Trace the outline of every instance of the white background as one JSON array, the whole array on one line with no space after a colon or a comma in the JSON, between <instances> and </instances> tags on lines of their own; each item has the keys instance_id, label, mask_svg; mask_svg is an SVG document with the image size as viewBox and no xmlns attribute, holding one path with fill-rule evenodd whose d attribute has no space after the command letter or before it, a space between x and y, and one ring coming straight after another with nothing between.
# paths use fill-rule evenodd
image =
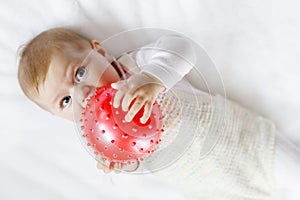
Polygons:
<instances>
[{"instance_id":1,"label":"white background","mask_svg":"<svg viewBox=\"0 0 300 200\"><path fill-rule=\"evenodd\" d=\"M280 132L289 136L299 147L300 139L300 55L300 18L298 1L268 0L154 0L150 1L126 0L64 0L60 1L48 0L41 1L37 0L0 0L0 105L0 188L0 199L28 199L32 200L45 199L81 200L108 199L146 199L184 199L180 193L156 180L152 176L106 175L96 169L95 162L82 147L76 134L73 123L64 121L45 112L26 99L19 88L16 76L17 72L17 51L19 47L40 32L53 27L69 27L92 39L103 40L116 33L129 29L146 27L165 28L180 32L191 38L203 46L214 61L222 76L228 97L236 100L242 104L252 108L275 122ZM293 181L287 179L285 199L289 199L288 188L293 186ZM206 79L213 80L213 76ZM292 173L299 173L299 169Z\"/></svg>"}]
</instances>

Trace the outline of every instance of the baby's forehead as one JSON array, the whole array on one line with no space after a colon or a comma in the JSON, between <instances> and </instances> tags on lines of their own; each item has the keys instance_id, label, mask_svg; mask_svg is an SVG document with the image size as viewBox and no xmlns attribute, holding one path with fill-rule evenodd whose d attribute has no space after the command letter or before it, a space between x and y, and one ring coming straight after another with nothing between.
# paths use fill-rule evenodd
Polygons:
<instances>
[{"instance_id":1,"label":"baby's forehead","mask_svg":"<svg viewBox=\"0 0 300 200\"><path fill-rule=\"evenodd\" d=\"M51 80L57 78L64 78L61 76L65 76L65 77L71 73L73 68L77 66L80 66L91 50L87 49L81 49L75 48L71 46L66 46L66 47L53 51L52 54L46 75L44 81L44 82L47 80Z\"/></svg>"},{"instance_id":2,"label":"baby's forehead","mask_svg":"<svg viewBox=\"0 0 300 200\"><path fill-rule=\"evenodd\" d=\"M88 53L88 51L86 50L80 50L72 48L66 48L62 49L54 50L50 58L50 62L48 68L48 72L50 68L57 67L64 68L68 67L68 64L71 64L75 62L77 63L79 62L83 62Z\"/></svg>"},{"instance_id":3,"label":"baby's forehead","mask_svg":"<svg viewBox=\"0 0 300 200\"><path fill-rule=\"evenodd\" d=\"M53 50L51 58L54 57L54 58L57 57L74 58L72 59L77 58L82 59L89 53L90 49L86 48L80 48L76 47L71 44L67 44L62 47L57 49L55 49Z\"/></svg>"}]
</instances>

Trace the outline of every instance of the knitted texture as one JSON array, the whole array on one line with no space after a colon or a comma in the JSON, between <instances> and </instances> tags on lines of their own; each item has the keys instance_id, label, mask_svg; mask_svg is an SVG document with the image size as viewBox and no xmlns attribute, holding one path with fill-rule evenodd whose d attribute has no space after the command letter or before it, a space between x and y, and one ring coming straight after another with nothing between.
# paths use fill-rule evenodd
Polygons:
<instances>
[{"instance_id":1,"label":"knitted texture","mask_svg":"<svg viewBox=\"0 0 300 200\"><path fill-rule=\"evenodd\" d=\"M202 101L200 96L199 105L195 106L182 103L182 110L196 110L200 113L199 117L189 118L194 122L191 124L198 124L197 133L195 138L192 144L184 154L173 164L153 174L169 184L179 189L185 193L188 199L224 199L228 200L255 199L266 199L270 198L274 190L273 163L273 154L275 130L273 123L266 119L250 111L231 101L227 100L220 96L212 96L211 101ZM214 142L217 142L211 152L203 158L201 154L204 145L212 147ZM169 131L176 133L176 128L185 127L178 119L177 125L172 127ZM181 98L190 99L187 92L183 95L179 95ZM173 155L169 154L170 158ZM193 129L196 127L189 127Z\"/></svg>"}]
</instances>

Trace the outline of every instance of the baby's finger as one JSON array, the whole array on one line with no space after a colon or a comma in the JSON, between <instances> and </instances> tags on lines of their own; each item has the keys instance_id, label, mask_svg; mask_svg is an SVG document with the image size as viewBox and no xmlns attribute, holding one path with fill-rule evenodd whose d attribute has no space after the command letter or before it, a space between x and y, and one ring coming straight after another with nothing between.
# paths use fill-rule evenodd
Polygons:
<instances>
[{"instance_id":1,"label":"baby's finger","mask_svg":"<svg viewBox=\"0 0 300 200\"><path fill-rule=\"evenodd\" d=\"M143 115L140 119L140 122L144 124L145 124L150 117L153 105L152 102L146 102L144 106L144 111Z\"/></svg>"},{"instance_id":2,"label":"baby's finger","mask_svg":"<svg viewBox=\"0 0 300 200\"><path fill-rule=\"evenodd\" d=\"M135 92L134 91L136 90L132 89L131 90L127 92L124 96L123 100L122 101L122 107L123 111L128 111L128 109L130 105L130 104L132 101L136 96Z\"/></svg>"},{"instance_id":3,"label":"baby's finger","mask_svg":"<svg viewBox=\"0 0 300 200\"><path fill-rule=\"evenodd\" d=\"M117 174L121 173L121 171L123 164L121 163L114 163L113 166L114 172Z\"/></svg>"},{"instance_id":4,"label":"baby's finger","mask_svg":"<svg viewBox=\"0 0 300 200\"><path fill-rule=\"evenodd\" d=\"M112 170L108 167L103 164L104 163L99 162L97 163L97 167L100 171L101 169L105 174L106 172L106 174L111 172Z\"/></svg>"},{"instance_id":5,"label":"baby's finger","mask_svg":"<svg viewBox=\"0 0 300 200\"><path fill-rule=\"evenodd\" d=\"M130 122L142 107L143 107L144 101L138 98L137 98L132 106L128 112L125 117L125 121Z\"/></svg>"},{"instance_id":6,"label":"baby's finger","mask_svg":"<svg viewBox=\"0 0 300 200\"><path fill-rule=\"evenodd\" d=\"M114 108L118 108L120 106L120 102L124 94L125 93L121 90L118 90L115 95L113 99L113 106Z\"/></svg>"},{"instance_id":7,"label":"baby's finger","mask_svg":"<svg viewBox=\"0 0 300 200\"><path fill-rule=\"evenodd\" d=\"M120 104L120 102L122 98L123 97L126 90L125 86L126 82L124 81L118 81L120 82L113 83L112 82L111 87L117 90L116 94L114 96L113 102L113 106L114 108L118 108Z\"/></svg>"},{"instance_id":8,"label":"baby's finger","mask_svg":"<svg viewBox=\"0 0 300 200\"><path fill-rule=\"evenodd\" d=\"M124 80L119 81L114 83L111 83L111 87L117 90L118 90L123 87L126 83L126 81Z\"/></svg>"}]
</instances>

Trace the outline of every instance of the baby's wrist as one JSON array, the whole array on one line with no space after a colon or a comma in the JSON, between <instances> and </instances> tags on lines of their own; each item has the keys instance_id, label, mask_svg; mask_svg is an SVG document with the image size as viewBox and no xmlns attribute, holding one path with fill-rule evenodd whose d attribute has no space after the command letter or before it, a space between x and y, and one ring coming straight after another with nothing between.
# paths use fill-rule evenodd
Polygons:
<instances>
[{"instance_id":1,"label":"baby's wrist","mask_svg":"<svg viewBox=\"0 0 300 200\"><path fill-rule=\"evenodd\" d=\"M141 72L141 74L142 74L151 80L151 82L152 82L158 85L162 88L161 91L162 92L166 92L166 90L167 90L165 86L158 78L151 74L146 72Z\"/></svg>"}]
</instances>

